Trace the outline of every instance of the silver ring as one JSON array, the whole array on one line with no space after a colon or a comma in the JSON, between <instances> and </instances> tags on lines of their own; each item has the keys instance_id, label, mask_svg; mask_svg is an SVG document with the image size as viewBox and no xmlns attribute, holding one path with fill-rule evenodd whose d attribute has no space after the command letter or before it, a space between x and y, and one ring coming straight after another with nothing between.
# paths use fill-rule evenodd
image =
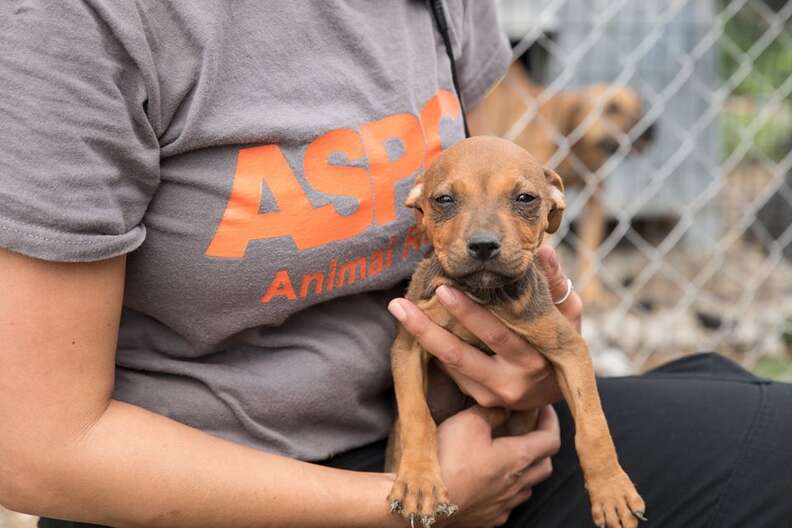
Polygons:
<instances>
[{"instance_id":1,"label":"silver ring","mask_svg":"<svg viewBox=\"0 0 792 528\"><path fill-rule=\"evenodd\" d=\"M567 289L565 295L559 300L554 302L555 305L559 305L566 301L574 290L574 287L572 282L571 279L567 278Z\"/></svg>"}]
</instances>

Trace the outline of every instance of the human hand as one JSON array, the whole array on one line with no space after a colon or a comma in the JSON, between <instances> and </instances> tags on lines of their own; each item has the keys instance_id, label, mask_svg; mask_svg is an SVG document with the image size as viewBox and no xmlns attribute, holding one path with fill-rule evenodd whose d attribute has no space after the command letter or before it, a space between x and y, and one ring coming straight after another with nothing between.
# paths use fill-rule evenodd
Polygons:
<instances>
[{"instance_id":1,"label":"human hand","mask_svg":"<svg viewBox=\"0 0 792 528\"><path fill-rule=\"evenodd\" d=\"M532 488L550 476L552 472L551 456L559 450L560 436L558 419L552 407L547 405L540 411L536 430L519 436L492 438L492 429L507 421L509 413L503 409L473 406L447 419L438 427L438 445L439 459L444 479L452 502L459 506L460 511L442 526L458 527L487 528L504 524L512 509L529 499L532 493Z\"/></svg>"},{"instance_id":2,"label":"human hand","mask_svg":"<svg viewBox=\"0 0 792 528\"><path fill-rule=\"evenodd\" d=\"M489 355L463 341L434 323L417 307L405 299L394 299L388 307L403 325L440 364L461 389L483 407L504 407L516 410L535 409L562 399L551 365L545 358L522 338L503 325L490 311L474 302L461 292L442 286L436 292L440 301L454 317L493 351L495 355ZM560 266L555 252L549 245L538 249L537 256L540 267L547 277L553 300L562 299L567 290L567 279ZM565 301L555 307L579 330L583 303L574 290Z\"/></svg>"}]
</instances>

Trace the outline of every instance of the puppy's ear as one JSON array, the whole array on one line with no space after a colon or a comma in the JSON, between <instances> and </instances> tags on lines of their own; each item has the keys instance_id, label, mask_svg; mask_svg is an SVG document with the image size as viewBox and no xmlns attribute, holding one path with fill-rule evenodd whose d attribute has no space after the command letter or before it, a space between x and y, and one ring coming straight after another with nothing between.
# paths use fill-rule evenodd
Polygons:
<instances>
[{"instance_id":1,"label":"puppy's ear","mask_svg":"<svg viewBox=\"0 0 792 528\"><path fill-rule=\"evenodd\" d=\"M419 233L425 231L423 210L421 206L421 202L424 186L424 181L422 173L421 175L417 176L413 186L408 193L404 203L406 207L411 208L415 210L416 227Z\"/></svg>"},{"instance_id":2,"label":"puppy's ear","mask_svg":"<svg viewBox=\"0 0 792 528\"><path fill-rule=\"evenodd\" d=\"M424 185L422 176L418 176L413 186L408 193L404 203L407 207L416 209L420 211L421 209L419 203L421 197L423 192Z\"/></svg>"},{"instance_id":3,"label":"puppy's ear","mask_svg":"<svg viewBox=\"0 0 792 528\"><path fill-rule=\"evenodd\" d=\"M548 224L545 232L552 233L557 231L560 226L565 208L564 192L564 188L562 180L556 172L545 167L544 172L548 189L548 194L550 202L550 207L548 213Z\"/></svg>"}]
</instances>

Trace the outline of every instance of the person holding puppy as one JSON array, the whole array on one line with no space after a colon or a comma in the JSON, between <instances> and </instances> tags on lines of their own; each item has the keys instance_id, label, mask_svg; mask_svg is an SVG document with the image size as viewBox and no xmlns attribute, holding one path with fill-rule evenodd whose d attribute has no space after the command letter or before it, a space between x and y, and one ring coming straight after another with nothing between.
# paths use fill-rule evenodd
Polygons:
<instances>
[{"instance_id":1,"label":"person holding puppy","mask_svg":"<svg viewBox=\"0 0 792 528\"><path fill-rule=\"evenodd\" d=\"M394 476L383 472L384 440L394 420L388 352L396 328L387 306L478 404L439 425L440 460L451 497L460 509L447 526L491 526L504 524L571 525L589 515L576 473L568 415L547 405L561 396L550 370L542 358L468 299L449 291L448 310L493 346L492 358L442 332L409 302L394 298L427 247L411 228L412 214L400 206L411 182L441 150L462 138L461 110L442 41L424 2L252 2L33 0L0 5L0 248L0 505L42 516L41 527L110 526L340 526L403 526L385 503ZM659 520L699 520L761 514L772 520L785 513L768 486L761 509L741 495L751 478L773 479L765 465L782 466L789 453L751 457L790 422L776 418L783 386L755 381L714 361L721 373L672 375L602 382L601 393L621 459ZM462 99L477 123L475 107L512 59L489 1L447 1L451 51L456 58ZM582 309L550 248L538 254L559 310L577 322ZM537 430L505 442L490 436L511 409L542 408ZM687 491L695 489L706 515L686 502Z\"/></svg>"}]
</instances>

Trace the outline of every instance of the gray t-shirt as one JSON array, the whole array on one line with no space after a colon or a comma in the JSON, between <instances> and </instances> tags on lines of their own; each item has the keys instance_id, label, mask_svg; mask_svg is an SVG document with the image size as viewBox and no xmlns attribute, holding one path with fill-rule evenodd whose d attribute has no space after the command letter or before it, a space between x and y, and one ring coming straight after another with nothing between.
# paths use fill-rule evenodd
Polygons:
<instances>
[{"instance_id":1,"label":"gray t-shirt","mask_svg":"<svg viewBox=\"0 0 792 528\"><path fill-rule=\"evenodd\" d=\"M237 442L301 459L316 460L385 437L393 416L388 351L396 328L385 307L393 287L408 276L427 245L410 230L415 218L401 203L413 179L439 151L463 137L446 52L424 1L96 0L30 0L0 3L0 246L51 261L91 261L128 253L127 279L118 348L115 397ZM451 37L465 103L471 107L505 71L511 55L489 0L447 0Z\"/></svg>"}]
</instances>

